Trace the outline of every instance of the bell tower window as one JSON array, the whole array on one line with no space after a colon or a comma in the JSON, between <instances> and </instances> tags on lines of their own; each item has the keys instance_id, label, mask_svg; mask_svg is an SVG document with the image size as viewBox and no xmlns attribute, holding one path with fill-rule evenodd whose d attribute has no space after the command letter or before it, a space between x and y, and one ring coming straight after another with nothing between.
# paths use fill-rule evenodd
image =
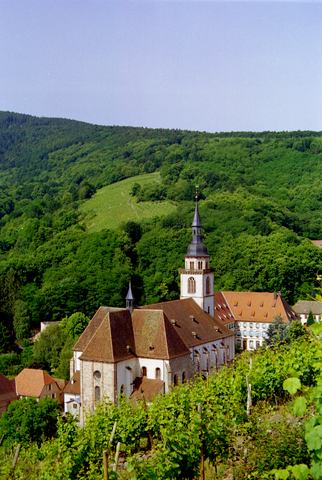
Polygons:
<instances>
[{"instance_id":1,"label":"bell tower window","mask_svg":"<svg viewBox=\"0 0 322 480\"><path fill-rule=\"evenodd\" d=\"M196 291L196 283L194 278L192 277L191 276L188 280L188 293L194 294Z\"/></svg>"},{"instance_id":2,"label":"bell tower window","mask_svg":"<svg viewBox=\"0 0 322 480\"><path fill-rule=\"evenodd\" d=\"M206 294L210 294L210 279L208 275L206 278Z\"/></svg>"}]
</instances>

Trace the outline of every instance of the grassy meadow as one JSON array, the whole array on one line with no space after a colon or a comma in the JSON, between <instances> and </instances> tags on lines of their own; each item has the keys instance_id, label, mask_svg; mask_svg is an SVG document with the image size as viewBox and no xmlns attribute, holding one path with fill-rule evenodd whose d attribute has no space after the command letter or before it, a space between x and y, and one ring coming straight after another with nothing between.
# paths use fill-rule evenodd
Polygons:
<instances>
[{"instance_id":1,"label":"grassy meadow","mask_svg":"<svg viewBox=\"0 0 322 480\"><path fill-rule=\"evenodd\" d=\"M162 216L174 211L176 207L174 203L170 201L150 202L138 202L130 194L133 185L137 183L143 186L149 183L160 181L160 174L157 172L129 178L102 188L96 192L92 198L86 201L81 205L80 210L83 215L82 221L86 226L89 231L96 232L105 229L112 229L116 228L121 224L130 220L139 221L143 219Z\"/></svg>"}]
</instances>

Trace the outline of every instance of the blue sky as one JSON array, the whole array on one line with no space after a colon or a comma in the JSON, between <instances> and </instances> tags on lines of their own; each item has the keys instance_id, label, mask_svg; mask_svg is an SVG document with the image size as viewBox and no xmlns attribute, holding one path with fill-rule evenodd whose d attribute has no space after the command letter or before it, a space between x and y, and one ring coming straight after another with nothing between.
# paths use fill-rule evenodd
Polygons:
<instances>
[{"instance_id":1,"label":"blue sky","mask_svg":"<svg viewBox=\"0 0 322 480\"><path fill-rule=\"evenodd\" d=\"M66 117L107 125L124 125L214 131L247 130L290 130L303 129L322 130L322 2L244 2L188 0L0 0L0 109L46 116Z\"/></svg>"}]
</instances>

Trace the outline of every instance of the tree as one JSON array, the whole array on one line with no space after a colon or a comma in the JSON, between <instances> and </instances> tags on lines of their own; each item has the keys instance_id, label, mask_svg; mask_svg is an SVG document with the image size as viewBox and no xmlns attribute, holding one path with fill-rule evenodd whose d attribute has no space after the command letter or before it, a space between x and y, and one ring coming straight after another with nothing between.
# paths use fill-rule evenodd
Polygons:
<instances>
[{"instance_id":1,"label":"tree","mask_svg":"<svg viewBox=\"0 0 322 480\"><path fill-rule=\"evenodd\" d=\"M288 338L288 326L285 322L284 324L282 317L278 315L269 326L266 338L265 343L270 346L280 343L285 343L285 342Z\"/></svg>"},{"instance_id":2,"label":"tree","mask_svg":"<svg viewBox=\"0 0 322 480\"><path fill-rule=\"evenodd\" d=\"M35 442L40 443L46 439L55 436L57 429L57 419L59 412L59 406L56 400L45 398L38 401L32 398L25 398L12 402L9 406L7 412L4 413L0 419L0 434L5 436L5 441L7 444L20 443L27 446L31 442Z\"/></svg>"},{"instance_id":3,"label":"tree","mask_svg":"<svg viewBox=\"0 0 322 480\"><path fill-rule=\"evenodd\" d=\"M0 353L2 353L7 352L11 344L11 338L10 333L7 327L2 323L0 323Z\"/></svg>"},{"instance_id":4,"label":"tree","mask_svg":"<svg viewBox=\"0 0 322 480\"><path fill-rule=\"evenodd\" d=\"M17 300L14 305L14 313L13 324L15 333L17 340L22 341L20 340L27 339L30 335L30 314L28 309L28 305L25 301L21 300Z\"/></svg>"},{"instance_id":5,"label":"tree","mask_svg":"<svg viewBox=\"0 0 322 480\"><path fill-rule=\"evenodd\" d=\"M310 310L307 320L307 326L310 326L314 324L315 322L315 321L312 311Z\"/></svg>"},{"instance_id":6,"label":"tree","mask_svg":"<svg viewBox=\"0 0 322 480\"><path fill-rule=\"evenodd\" d=\"M89 319L87 316L80 312L77 312L62 320L60 325L68 337L75 341L83 331L86 327L88 325Z\"/></svg>"},{"instance_id":7,"label":"tree","mask_svg":"<svg viewBox=\"0 0 322 480\"><path fill-rule=\"evenodd\" d=\"M38 340L35 342L33 354L33 362L39 367L50 371L55 370L58 366L60 359L60 355L63 347L66 340L66 335L58 322L54 324L48 326L41 334Z\"/></svg>"}]
</instances>

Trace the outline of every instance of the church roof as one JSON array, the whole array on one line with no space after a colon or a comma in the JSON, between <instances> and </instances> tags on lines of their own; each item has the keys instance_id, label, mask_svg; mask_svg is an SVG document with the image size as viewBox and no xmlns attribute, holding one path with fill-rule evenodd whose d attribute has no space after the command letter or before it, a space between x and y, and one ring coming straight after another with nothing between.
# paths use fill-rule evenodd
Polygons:
<instances>
[{"instance_id":1,"label":"church roof","mask_svg":"<svg viewBox=\"0 0 322 480\"><path fill-rule=\"evenodd\" d=\"M106 318L109 312L122 311L126 309L119 308L100 306L89 323L75 344L73 348L74 351L78 351L83 352L91 339L102 322L104 318Z\"/></svg>"},{"instance_id":2,"label":"church roof","mask_svg":"<svg viewBox=\"0 0 322 480\"><path fill-rule=\"evenodd\" d=\"M130 311L124 309L116 311L108 311L101 321L99 325L86 346L80 358L82 360L95 361L113 363L132 358L135 354L134 337ZM94 322L94 327L97 321L96 314L90 323Z\"/></svg>"},{"instance_id":3,"label":"church roof","mask_svg":"<svg viewBox=\"0 0 322 480\"><path fill-rule=\"evenodd\" d=\"M72 378L66 385L63 392L67 394L79 395L80 393L80 371L75 371Z\"/></svg>"},{"instance_id":4,"label":"church roof","mask_svg":"<svg viewBox=\"0 0 322 480\"><path fill-rule=\"evenodd\" d=\"M151 402L155 396L159 394L164 393L164 383L162 380L154 379L149 379L146 377L138 377L134 380L133 387L133 392L130 397L135 400L146 400L147 402Z\"/></svg>"},{"instance_id":5,"label":"church roof","mask_svg":"<svg viewBox=\"0 0 322 480\"><path fill-rule=\"evenodd\" d=\"M133 311L132 316L135 341L135 350L138 357L165 359L169 359L184 355L189 354L189 350L173 327L166 315L161 309L138 309Z\"/></svg>"},{"instance_id":6,"label":"church roof","mask_svg":"<svg viewBox=\"0 0 322 480\"><path fill-rule=\"evenodd\" d=\"M286 323L297 318L296 314L283 298L280 294L268 292L238 292L224 291L215 293L215 319L221 318L227 323L234 321L254 322L263 323L272 323L277 317L281 317L282 321ZM227 312L231 313L232 317L227 316Z\"/></svg>"},{"instance_id":7,"label":"church roof","mask_svg":"<svg viewBox=\"0 0 322 480\"><path fill-rule=\"evenodd\" d=\"M187 299L177 300L148 305L141 308L145 309L162 310L167 317L184 344L189 348L218 340L234 334L227 329L222 321L213 319L210 315L203 311L199 306L191 297Z\"/></svg>"}]
</instances>

